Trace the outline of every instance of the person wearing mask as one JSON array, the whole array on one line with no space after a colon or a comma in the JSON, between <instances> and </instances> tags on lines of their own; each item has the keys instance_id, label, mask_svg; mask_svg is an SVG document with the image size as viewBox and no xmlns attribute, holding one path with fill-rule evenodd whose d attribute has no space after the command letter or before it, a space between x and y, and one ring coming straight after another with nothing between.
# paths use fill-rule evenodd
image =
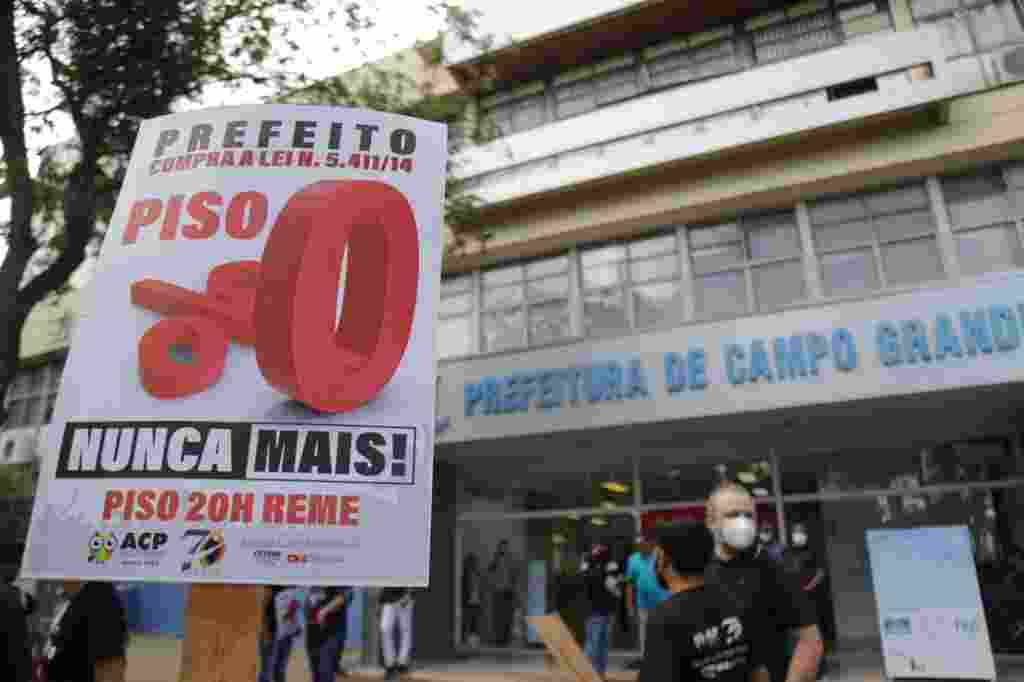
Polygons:
<instances>
[{"instance_id":1,"label":"person wearing mask","mask_svg":"<svg viewBox=\"0 0 1024 682\"><path fill-rule=\"evenodd\" d=\"M615 613L622 595L622 584L623 578L619 565L611 559L609 550L605 545L597 544L592 548L589 558L584 560L581 566L581 572L584 577L584 588L590 607L590 614L585 621L585 652L592 662L596 672L603 678L607 669L612 614Z\"/></svg>"},{"instance_id":2,"label":"person wearing mask","mask_svg":"<svg viewBox=\"0 0 1024 682\"><path fill-rule=\"evenodd\" d=\"M295 639L301 632L300 614L301 610L300 592L296 589L285 586L275 585L266 589L264 605L264 627L261 639L261 669L259 677L260 682L284 682L291 652Z\"/></svg>"},{"instance_id":3,"label":"person wearing mask","mask_svg":"<svg viewBox=\"0 0 1024 682\"><path fill-rule=\"evenodd\" d=\"M802 523L795 523L792 528L790 545L783 554L782 565L791 580L795 581L808 596L815 607L820 631L825 632L824 616L826 604L821 600L827 599L822 586L825 576L824 570L819 566L816 555L809 545L809 535L806 526ZM824 675L827 667L827 660L822 660L818 674L819 679Z\"/></svg>"},{"instance_id":4,"label":"person wearing mask","mask_svg":"<svg viewBox=\"0 0 1024 682\"><path fill-rule=\"evenodd\" d=\"M105 582L64 581L63 590L66 598L54 617L45 652L47 681L52 682L125 682L127 633L126 617L122 602L112 584Z\"/></svg>"},{"instance_id":5,"label":"person wearing mask","mask_svg":"<svg viewBox=\"0 0 1024 682\"><path fill-rule=\"evenodd\" d=\"M493 628L495 644L499 646L506 646L510 643L515 610L518 602L516 586L517 578L515 567L509 553L509 544L507 540L502 540L498 544L493 558L488 568L489 577L493 592L492 606L493 610Z\"/></svg>"},{"instance_id":6,"label":"person wearing mask","mask_svg":"<svg viewBox=\"0 0 1024 682\"><path fill-rule=\"evenodd\" d=\"M313 682L334 682L336 675L343 671L340 667L341 658L347 636L347 613L352 594L352 587L312 587L307 597L306 620L306 645Z\"/></svg>"},{"instance_id":7,"label":"person wearing mask","mask_svg":"<svg viewBox=\"0 0 1024 682\"><path fill-rule=\"evenodd\" d=\"M764 634L771 625L765 614L749 604L744 605L716 583L707 581L705 571L712 558L715 544L712 535L704 525L694 520L661 529L657 532L655 554L656 570L659 580L671 595L651 614L646 652L637 682L678 682L684 680L714 680L718 682L768 682L768 670L759 660L767 640Z\"/></svg>"},{"instance_id":8,"label":"person wearing mask","mask_svg":"<svg viewBox=\"0 0 1024 682\"><path fill-rule=\"evenodd\" d=\"M379 600L381 605L380 625L382 636L382 645L386 679L393 679L408 673L413 642L413 615L414 599L411 588L386 588L381 591ZM396 647L396 634L399 641Z\"/></svg>"},{"instance_id":9,"label":"person wearing mask","mask_svg":"<svg viewBox=\"0 0 1024 682\"><path fill-rule=\"evenodd\" d=\"M764 555L757 545L757 526L754 498L739 484L728 482L717 487L709 496L706 511L706 523L715 540L715 554L706 571L710 580L719 584L742 604L755 607L771 619L773 640L768 647L773 656L765 660L773 682L815 682L823 647L814 607L806 593L785 575L781 565ZM785 656L787 641L795 640L792 657L787 666Z\"/></svg>"},{"instance_id":10,"label":"person wearing mask","mask_svg":"<svg viewBox=\"0 0 1024 682\"><path fill-rule=\"evenodd\" d=\"M646 632L650 612L669 596L667 591L659 584L655 571L653 550L654 546L646 536L637 536L636 541L636 551L627 559L625 576L626 584L625 590L627 606L631 620L636 624L638 643L642 658L631 663L628 667L635 670L641 666L645 649Z\"/></svg>"},{"instance_id":11,"label":"person wearing mask","mask_svg":"<svg viewBox=\"0 0 1024 682\"><path fill-rule=\"evenodd\" d=\"M0 651L3 655L0 665L0 679L12 682L30 682L32 675L32 666L27 615L19 590L5 581L0 587Z\"/></svg>"}]
</instances>

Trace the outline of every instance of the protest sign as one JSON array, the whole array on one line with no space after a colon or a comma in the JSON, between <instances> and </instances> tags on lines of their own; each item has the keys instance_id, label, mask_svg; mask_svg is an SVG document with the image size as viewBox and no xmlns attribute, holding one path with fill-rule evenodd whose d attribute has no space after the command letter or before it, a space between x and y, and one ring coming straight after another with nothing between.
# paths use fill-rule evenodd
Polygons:
<instances>
[{"instance_id":1,"label":"protest sign","mask_svg":"<svg viewBox=\"0 0 1024 682\"><path fill-rule=\"evenodd\" d=\"M43 467L23 568L26 577L197 582L424 586L428 578L435 388L434 322L439 291L446 134L443 125L396 115L346 108L261 104L192 112L148 120L142 125L73 340L44 454Z\"/></svg>"},{"instance_id":2,"label":"protest sign","mask_svg":"<svg viewBox=\"0 0 1024 682\"><path fill-rule=\"evenodd\" d=\"M969 531L966 526L867 530L867 542L879 619L886 674L890 679L913 678L995 679L996 672L974 560Z\"/></svg>"}]
</instances>

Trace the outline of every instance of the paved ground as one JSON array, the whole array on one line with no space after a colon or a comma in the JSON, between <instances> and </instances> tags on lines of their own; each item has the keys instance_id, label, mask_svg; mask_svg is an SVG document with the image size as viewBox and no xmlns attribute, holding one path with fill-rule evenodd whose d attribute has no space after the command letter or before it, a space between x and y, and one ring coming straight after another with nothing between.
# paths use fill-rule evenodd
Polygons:
<instances>
[{"instance_id":1,"label":"paved ground","mask_svg":"<svg viewBox=\"0 0 1024 682\"><path fill-rule=\"evenodd\" d=\"M413 673L411 682L496 682L517 673L528 680L546 671L544 659L536 654L527 656L519 654L500 657L480 657L450 662L432 662L422 665ZM181 641L168 637L146 637L134 636L129 649L127 682L177 682L181 652ZM839 664L834 666L824 682L882 682L880 654L870 652L862 654L845 654ZM305 651L298 646L293 653L288 670L288 682L310 682ZM1024 682L1024 660L1009 661L1001 660L999 666L999 681ZM364 668L355 663L357 659L354 651L350 668L353 674L348 682L378 681L383 678L382 672L375 668ZM624 658L614 659L608 675L610 682L626 682L635 679L635 674L623 671Z\"/></svg>"}]
</instances>

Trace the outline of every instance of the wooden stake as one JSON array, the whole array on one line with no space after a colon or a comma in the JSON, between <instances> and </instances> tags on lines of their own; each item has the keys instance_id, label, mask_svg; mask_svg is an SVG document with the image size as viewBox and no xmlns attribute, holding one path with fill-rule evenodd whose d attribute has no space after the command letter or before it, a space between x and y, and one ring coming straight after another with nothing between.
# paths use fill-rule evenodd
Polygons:
<instances>
[{"instance_id":1,"label":"wooden stake","mask_svg":"<svg viewBox=\"0 0 1024 682\"><path fill-rule=\"evenodd\" d=\"M180 677L179 682L237 682L257 679L259 666L258 648L262 624L265 588L261 586L193 584L191 588L187 607Z\"/></svg>"}]
</instances>

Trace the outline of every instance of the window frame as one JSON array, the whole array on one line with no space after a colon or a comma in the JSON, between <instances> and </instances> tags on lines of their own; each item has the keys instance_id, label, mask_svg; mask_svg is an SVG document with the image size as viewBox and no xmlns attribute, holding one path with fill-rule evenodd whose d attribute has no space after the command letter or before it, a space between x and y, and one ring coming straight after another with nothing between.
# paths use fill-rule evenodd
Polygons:
<instances>
[{"instance_id":1,"label":"window frame","mask_svg":"<svg viewBox=\"0 0 1024 682\"><path fill-rule=\"evenodd\" d=\"M680 229L674 226L661 228L638 237L595 245L579 250L580 292L580 302L582 326L582 335L587 338L606 338L620 333L651 330L677 326L685 321L684 301L687 286L683 274ZM634 293L635 289L666 283L676 284L679 303L676 317L672 321L644 326L638 326ZM585 303L588 296L595 292L616 289L622 298L626 324L624 328L602 333L592 333L588 329ZM674 256L675 264L674 273L640 281L633 279L633 264L656 261ZM614 285L602 287L587 286L586 271L614 265L621 270L620 280ZM652 255L634 256L631 252L632 245L672 237L673 248ZM586 254L617 247L622 249L622 257L589 266L585 264Z\"/></svg>"},{"instance_id":2,"label":"window frame","mask_svg":"<svg viewBox=\"0 0 1024 682\"><path fill-rule=\"evenodd\" d=\"M687 230L693 282L695 312L694 321L706 322L730 318L735 315L702 314L697 283L701 277L742 271L745 285L746 309L741 315L749 315L761 312L766 314L805 304L811 299L810 285L804 266L804 254L800 238L797 211L794 203L793 207L740 216L733 221L691 226ZM769 266L796 262L800 266L804 292L803 298L779 306L763 307L758 297L754 281L754 271ZM757 229L751 222L788 213L792 218L792 228L797 248L794 254L753 258L749 235ZM710 269L698 268L695 255L703 249L736 244L741 244L744 260L740 263ZM740 233L740 240L718 242L711 247L695 247L691 232L735 223Z\"/></svg>"},{"instance_id":3,"label":"window frame","mask_svg":"<svg viewBox=\"0 0 1024 682\"><path fill-rule=\"evenodd\" d=\"M819 262L818 266L821 279L823 300L834 300L856 296L871 295L886 291L918 286L939 281L947 281L951 278L942 260L939 239L940 228L933 214L932 200L927 191L926 180L922 179L919 184L914 182L894 185L883 188L848 194L833 195L822 199L834 201L840 199L861 201L865 212L865 218L837 220L824 223L811 223L812 248ZM883 259L885 247L919 241L931 238L940 252L940 263L944 272L944 278L937 280L930 279L910 284L891 284L887 275ZM825 274L824 265L820 262L822 256L863 250L870 246L873 255L875 272L879 285L878 289L842 294L829 293L832 288ZM881 212L872 211L866 201L870 196L912 187L917 185L925 196L926 204L920 208ZM883 238L880 234L878 224L882 218L911 214L918 212L927 212L931 217L932 231L903 234L897 237ZM864 219L870 228L870 239L847 243L840 246L824 247L819 246L817 236L820 227L850 224Z\"/></svg>"},{"instance_id":4,"label":"window frame","mask_svg":"<svg viewBox=\"0 0 1024 682\"><path fill-rule=\"evenodd\" d=\"M1018 201L1018 197L1024 198L1024 184L1016 186L1010 171L1012 162L974 168L970 172L953 175L939 176L938 180L942 188L943 208L948 219L953 239L953 246L958 263L962 269L960 246L958 235L973 233L1012 224L1019 248L1024 254L1024 202ZM1010 215L1004 220L973 222L960 225L954 222L950 209L952 204L946 191L944 181L993 171L997 173L1004 186L1005 194L1010 210ZM1003 273L1024 267L1024 264L1013 268L988 269L966 277L981 277L996 273Z\"/></svg>"},{"instance_id":5,"label":"window frame","mask_svg":"<svg viewBox=\"0 0 1024 682\"><path fill-rule=\"evenodd\" d=\"M52 414L57 398L65 361L63 357L51 359L43 364L19 369L4 398L4 405L10 418L4 428L10 429L39 427L49 423L52 419ZM24 383L33 381L32 377L41 377L36 385Z\"/></svg>"},{"instance_id":6,"label":"window frame","mask_svg":"<svg viewBox=\"0 0 1024 682\"><path fill-rule=\"evenodd\" d=\"M479 325L477 331L480 352L488 354L539 347L556 344L573 337L572 318L573 297L572 292L572 257L570 253L564 252L557 255L526 261L511 263L485 270L480 271L480 306ZM566 332L564 339L550 340L538 343L534 341L530 313L532 308L559 302L565 302ZM517 310L522 316L523 323L522 338L518 344L495 348L489 346L486 336L486 318L492 314L502 314ZM565 278L565 296L548 295L538 298L531 298L529 288L531 282L560 278ZM520 288L521 296L518 302L487 305L487 291L515 286ZM562 271L529 276L529 268L540 263L552 262L564 259L565 265ZM518 275L514 280L490 285L486 283L486 274L504 270L518 270Z\"/></svg>"}]
</instances>

